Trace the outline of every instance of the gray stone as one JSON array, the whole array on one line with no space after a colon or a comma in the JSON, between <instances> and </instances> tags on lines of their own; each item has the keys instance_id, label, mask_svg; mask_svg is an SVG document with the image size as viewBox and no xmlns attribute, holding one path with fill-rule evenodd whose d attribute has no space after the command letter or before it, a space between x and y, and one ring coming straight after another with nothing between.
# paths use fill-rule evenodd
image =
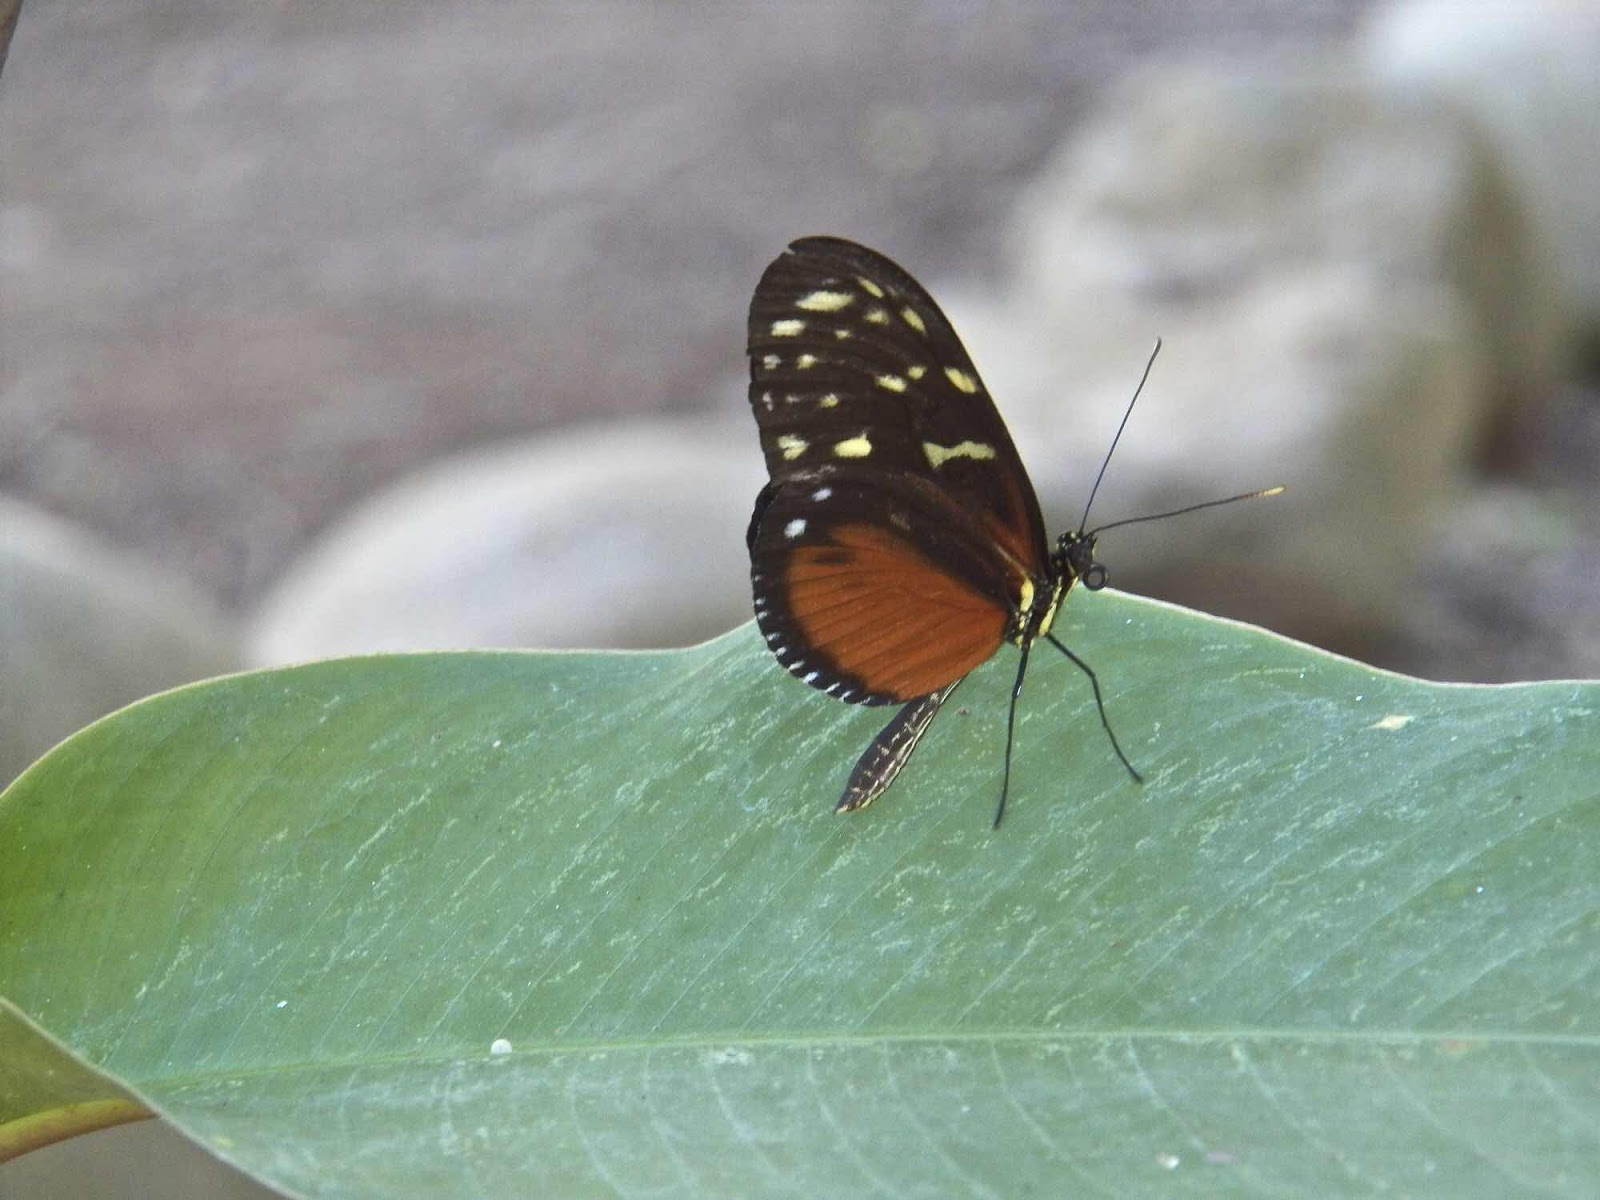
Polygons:
<instances>
[{"instance_id":1,"label":"gray stone","mask_svg":"<svg viewBox=\"0 0 1600 1200\"><path fill-rule=\"evenodd\" d=\"M269 664L373 651L489 647L662 647L702 641L750 618L750 591L743 533L754 498L764 479L755 430L744 418L730 421L629 421L501 446L447 460L376 495L323 536L284 576L259 608L249 639L254 662Z\"/></svg>"},{"instance_id":2,"label":"gray stone","mask_svg":"<svg viewBox=\"0 0 1600 1200\"><path fill-rule=\"evenodd\" d=\"M1554 249L1551 266L1572 309L1569 318L1592 338L1600 334L1600 7L1591 0L1526 0L1502 4L1464 4L1456 0L1404 0L1375 9L1364 38L1365 61L1393 93L1438 96L1456 104L1478 121L1491 145L1509 166L1514 186L1523 194Z\"/></svg>"},{"instance_id":3,"label":"gray stone","mask_svg":"<svg viewBox=\"0 0 1600 1200\"><path fill-rule=\"evenodd\" d=\"M98 540L66 522L18 502L0 499L0 783L6 782L62 738L119 707L163 689L238 668L242 660L235 635L204 597L101 545Z\"/></svg>"},{"instance_id":4,"label":"gray stone","mask_svg":"<svg viewBox=\"0 0 1600 1200\"><path fill-rule=\"evenodd\" d=\"M1158 315L1219 302L1293 272L1339 265L1351 267L1398 291L1443 288L1460 296L1473 338L1485 345L1490 373L1484 403L1518 403L1543 392L1560 371L1565 317L1550 275L1550 252L1501 161L1458 107L1420 94L1404 95L1366 78L1359 63L1323 46L1263 59L1152 63L1117 87L1098 119L1066 148L1025 199L1017 237L1023 271L1038 305L1075 304L1077 293L1125 296Z\"/></svg>"}]
</instances>

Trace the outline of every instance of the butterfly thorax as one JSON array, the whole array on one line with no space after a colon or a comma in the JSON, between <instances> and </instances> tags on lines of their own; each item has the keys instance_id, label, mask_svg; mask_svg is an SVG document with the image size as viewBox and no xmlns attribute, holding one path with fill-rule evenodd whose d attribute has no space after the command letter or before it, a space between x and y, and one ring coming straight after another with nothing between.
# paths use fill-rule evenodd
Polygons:
<instances>
[{"instance_id":1,"label":"butterfly thorax","mask_svg":"<svg viewBox=\"0 0 1600 1200\"><path fill-rule=\"evenodd\" d=\"M1088 590L1097 590L1105 585L1108 576L1104 566L1095 560L1095 540L1093 535L1069 531L1061 535L1050 558L1048 578L1026 584L1009 632L1009 640L1018 645L1030 643L1050 632L1062 601L1073 585L1081 581Z\"/></svg>"}]
</instances>

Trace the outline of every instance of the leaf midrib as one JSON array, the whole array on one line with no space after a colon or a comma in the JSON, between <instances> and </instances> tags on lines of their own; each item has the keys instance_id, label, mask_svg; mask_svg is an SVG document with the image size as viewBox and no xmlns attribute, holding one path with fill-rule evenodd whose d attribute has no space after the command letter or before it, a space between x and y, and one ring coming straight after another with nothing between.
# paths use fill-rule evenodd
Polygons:
<instances>
[{"instance_id":1,"label":"leaf midrib","mask_svg":"<svg viewBox=\"0 0 1600 1200\"><path fill-rule=\"evenodd\" d=\"M748 1048L757 1049L788 1049L830 1047L969 1043L973 1045L1124 1041L1169 1041L1175 1043L1293 1042L1328 1045L1412 1046L1421 1043L1457 1043L1479 1047L1547 1046L1600 1049L1600 1035L1457 1030L1381 1031L1207 1028L1193 1030L1109 1028L1061 1031L903 1032L775 1035L707 1034L654 1040L632 1039L599 1039L515 1047L507 1053L492 1056L495 1061L601 1053L653 1053L667 1050ZM465 1058L491 1058L478 1043L460 1053L360 1056L286 1062L240 1070L216 1070L198 1074L143 1077L137 1086L189 1087L222 1079L235 1081L287 1073L312 1073L399 1064L408 1066L458 1064Z\"/></svg>"}]
</instances>

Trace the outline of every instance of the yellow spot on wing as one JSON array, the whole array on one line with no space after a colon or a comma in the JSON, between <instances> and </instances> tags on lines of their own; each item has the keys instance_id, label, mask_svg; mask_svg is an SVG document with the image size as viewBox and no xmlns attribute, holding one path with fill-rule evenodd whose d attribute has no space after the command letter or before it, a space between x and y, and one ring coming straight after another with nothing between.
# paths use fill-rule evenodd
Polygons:
<instances>
[{"instance_id":1,"label":"yellow spot on wing","mask_svg":"<svg viewBox=\"0 0 1600 1200\"><path fill-rule=\"evenodd\" d=\"M1368 728L1379 730L1390 731L1403 728L1415 719L1412 715L1390 714L1385 716Z\"/></svg>"},{"instance_id":2,"label":"yellow spot on wing","mask_svg":"<svg viewBox=\"0 0 1600 1200\"><path fill-rule=\"evenodd\" d=\"M806 322L797 319L786 319L773 322L770 328L771 335L775 337L792 337L804 332Z\"/></svg>"},{"instance_id":3,"label":"yellow spot on wing","mask_svg":"<svg viewBox=\"0 0 1600 1200\"><path fill-rule=\"evenodd\" d=\"M835 456L843 458L862 458L871 454L873 448L865 433L838 443L832 448Z\"/></svg>"},{"instance_id":4,"label":"yellow spot on wing","mask_svg":"<svg viewBox=\"0 0 1600 1200\"><path fill-rule=\"evenodd\" d=\"M839 397L833 393L827 393L820 397L818 402L820 407L827 408L836 407L840 402Z\"/></svg>"},{"instance_id":5,"label":"yellow spot on wing","mask_svg":"<svg viewBox=\"0 0 1600 1200\"><path fill-rule=\"evenodd\" d=\"M882 299L885 295L884 290L878 285L870 279L863 277L858 277L858 282L864 290L875 298Z\"/></svg>"},{"instance_id":6,"label":"yellow spot on wing","mask_svg":"<svg viewBox=\"0 0 1600 1200\"><path fill-rule=\"evenodd\" d=\"M913 309L908 306L902 309L901 314L906 324L920 334L926 333L926 327L920 315Z\"/></svg>"},{"instance_id":7,"label":"yellow spot on wing","mask_svg":"<svg viewBox=\"0 0 1600 1200\"><path fill-rule=\"evenodd\" d=\"M887 311L880 307L874 307L868 310L865 319L868 323L879 325L885 325L889 323L889 315Z\"/></svg>"},{"instance_id":8,"label":"yellow spot on wing","mask_svg":"<svg viewBox=\"0 0 1600 1200\"><path fill-rule=\"evenodd\" d=\"M818 360L813 354L806 353L800 355L795 363L798 369L807 369L815 365Z\"/></svg>"},{"instance_id":9,"label":"yellow spot on wing","mask_svg":"<svg viewBox=\"0 0 1600 1200\"><path fill-rule=\"evenodd\" d=\"M1034 586L1030 578L1024 577L1018 601L1018 611L1026 613L1031 610L1035 593Z\"/></svg>"},{"instance_id":10,"label":"yellow spot on wing","mask_svg":"<svg viewBox=\"0 0 1600 1200\"><path fill-rule=\"evenodd\" d=\"M891 374L883 374L875 377L876 384L884 389L899 393L904 392L907 386L906 381L902 377Z\"/></svg>"},{"instance_id":11,"label":"yellow spot on wing","mask_svg":"<svg viewBox=\"0 0 1600 1200\"><path fill-rule=\"evenodd\" d=\"M996 454L993 446L968 440L951 447L944 447L931 442L923 442L923 449L929 464L937 469L946 461L957 458L969 458L979 460L993 460Z\"/></svg>"},{"instance_id":12,"label":"yellow spot on wing","mask_svg":"<svg viewBox=\"0 0 1600 1200\"><path fill-rule=\"evenodd\" d=\"M850 305L856 297L851 293L822 289L803 296L795 305L802 310L814 312L836 312Z\"/></svg>"},{"instance_id":13,"label":"yellow spot on wing","mask_svg":"<svg viewBox=\"0 0 1600 1200\"><path fill-rule=\"evenodd\" d=\"M970 374L959 368L953 367L945 367L945 373L952 385L965 394L975 394L978 389L978 383Z\"/></svg>"},{"instance_id":14,"label":"yellow spot on wing","mask_svg":"<svg viewBox=\"0 0 1600 1200\"><path fill-rule=\"evenodd\" d=\"M804 439L792 434L783 434L777 440L777 444L785 460L793 460L805 452L809 445Z\"/></svg>"},{"instance_id":15,"label":"yellow spot on wing","mask_svg":"<svg viewBox=\"0 0 1600 1200\"><path fill-rule=\"evenodd\" d=\"M907 370L907 374L911 380L916 381L921 379L926 374L926 367L919 364L910 366Z\"/></svg>"},{"instance_id":16,"label":"yellow spot on wing","mask_svg":"<svg viewBox=\"0 0 1600 1200\"><path fill-rule=\"evenodd\" d=\"M853 331L846 328L838 328L834 330L834 336L839 340L847 340L853 336Z\"/></svg>"}]
</instances>

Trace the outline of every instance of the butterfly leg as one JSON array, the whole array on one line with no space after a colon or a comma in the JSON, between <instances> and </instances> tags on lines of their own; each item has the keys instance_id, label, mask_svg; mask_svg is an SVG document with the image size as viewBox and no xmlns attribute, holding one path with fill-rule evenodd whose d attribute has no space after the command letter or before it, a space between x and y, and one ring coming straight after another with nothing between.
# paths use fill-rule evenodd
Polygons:
<instances>
[{"instance_id":1,"label":"butterfly leg","mask_svg":"<svg viewBox=\"0 0 1600 1200\"><path fill-rule=\"evenodd\" d=\"M1002 786L1001 793L991 828L997 829L1003 816L1008 794L1012 755L1015 714L1023 684L1032 641L1027 639L1021 643L1019 667L1011 694L1008 714Z\"/></svg>"},{"instance_id":2,"label":"butterfly leg","mask_svg":"<svg viewBox=\"0 0 1600 1200\"><path fill-rule=\"evenodd\" d=\"M1119 745L1106 714L1096 674L1086 663L1069 649L1052 634L1046 633L1048 640L1077 666L1089 678L1102 724L1117 756L1135 782L1143 784L1143 778L1138 771L1134 769Z\"/></svg>"},{"instance_id":3,"label":"butterfly leg","mask_svg":"<svg viewBox=\"0 0 1600 1200\"><path fill-rule=\"evenodd\" d=\"M863 808L887 790L909 759L917 744L944 702L961 682L959 678L944 688L906 704L872 741L854 766L843 794L835 808L835 812L849 812Z\"/></svg>"}]
</instances>

